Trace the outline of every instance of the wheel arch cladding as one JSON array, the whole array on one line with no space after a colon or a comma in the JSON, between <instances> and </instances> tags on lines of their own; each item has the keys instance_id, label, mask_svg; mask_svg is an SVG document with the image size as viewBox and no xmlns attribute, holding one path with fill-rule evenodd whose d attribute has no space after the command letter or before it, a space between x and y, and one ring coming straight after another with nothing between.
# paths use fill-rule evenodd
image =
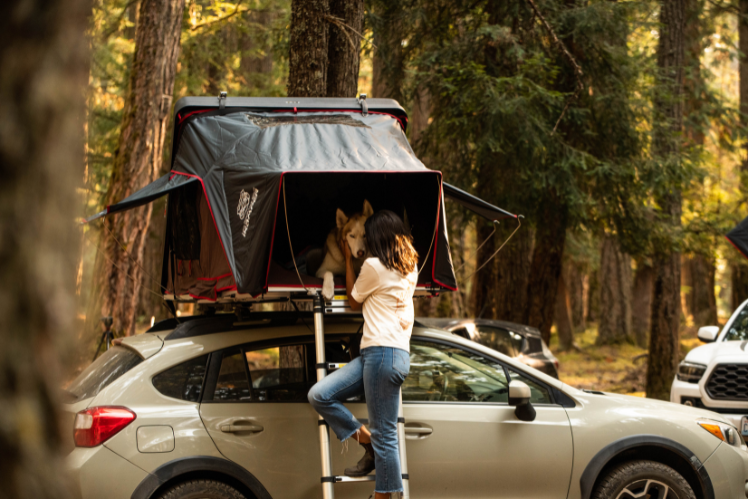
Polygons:
<instances>
[{"instance_id":1,"label":"wheel arch cladding","mask_svg":"<svg viewBox=\"0 0 748 500\"><path fill-rule=\"evenodd\" d=\"M595 485L602 475L609 468L626 461L640 459L658 461L671 467L684 476L694 490L697 498L715 498L712 483L702 463L688 448L672 440L655 435L637 435L620 439L610 444L598 452L587 465L580 478L581 498L591 498Z\"/></svg>"},{"instance_id":2,"label":"wheel arch cladding","mask_svg":"<svg viewBox=\"0 0 748 500\"><path fill-rule=\"evenodd\" d=\"M206 456L198 456L187 458L177 459L162 465L147 476L137 487L130 498L151 498L157 493L177 483L182 479L211 479L225 482L236 488L244 494L257 498L271 498L269 493L258 479L248 471L235 463L222 458Z\"/></svg>"}]
</instances>

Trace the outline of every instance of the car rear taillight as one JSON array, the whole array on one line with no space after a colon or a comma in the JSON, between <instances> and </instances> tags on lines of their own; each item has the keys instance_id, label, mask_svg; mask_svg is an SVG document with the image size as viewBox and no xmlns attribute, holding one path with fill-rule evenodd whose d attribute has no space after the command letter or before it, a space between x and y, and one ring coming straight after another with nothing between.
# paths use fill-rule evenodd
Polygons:
<instances>
[{"instance_id":1,"label":"car rear taillight","mask_svg":"<svg viewBox=\"0 0 748 500\"><path fill-rule=\"evenodd\" d=\"M82 411L77 414L74 422L74 435L75 445L79 447L94 447L99 445L106 441L124 428L136 418L136 414L124 407L113 407L96 407L87 409Z\"/></svg>"}]
</instances>

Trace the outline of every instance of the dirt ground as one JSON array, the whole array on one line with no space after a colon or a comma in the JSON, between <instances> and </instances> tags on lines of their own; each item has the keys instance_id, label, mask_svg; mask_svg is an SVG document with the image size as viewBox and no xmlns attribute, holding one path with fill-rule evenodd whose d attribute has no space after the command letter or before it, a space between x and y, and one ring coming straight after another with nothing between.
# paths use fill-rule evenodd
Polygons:
<instances>
[{"instance_id":1,"label":"dirt ground","mask_svg":"<svg viewBox=\"0 0 748 500\"><path fill-rule=\"evenodd\" d=\"M609 346L596 346L597 326L592 324L585 332L575 334L575 341L579 349L562 352L558 351L558 340L554 330L549 348L559 360L559 378L564 382L574 387L626 394L636 396L645 397L647 354L647 350L631 344L624 344ZM697 329L693 327L684 327L681 331L681 359L683 359L688 351L698 346L700 342L696 336Z\"/></svg>"}]
</instances>

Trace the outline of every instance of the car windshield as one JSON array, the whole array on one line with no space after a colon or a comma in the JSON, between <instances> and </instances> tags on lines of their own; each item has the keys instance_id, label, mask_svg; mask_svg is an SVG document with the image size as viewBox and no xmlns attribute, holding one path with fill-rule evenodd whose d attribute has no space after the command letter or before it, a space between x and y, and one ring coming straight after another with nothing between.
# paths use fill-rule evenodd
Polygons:
<instances>
[{"instance_id":1,"label":"car windshield","mask_svg":"<svg viewBox=\"0 0 748 500\"><path fill-rule=\"evenodd\" d=\"M737 316L728 331L723 341L744 341L748 340L748 307L744 307Z\"/></svg>"},{"instance_id":2,"label":"car windshield","mask_svg":"<svg viewBox=\"0 0 748 500\"><path fill-rule=\"evenodd\" d=\"M133 350L120 346L114 346L99 357L80 374L70 385L66 390L79 400L93 397L118 378L144 360Z\"/></svg>"}]
</instances>

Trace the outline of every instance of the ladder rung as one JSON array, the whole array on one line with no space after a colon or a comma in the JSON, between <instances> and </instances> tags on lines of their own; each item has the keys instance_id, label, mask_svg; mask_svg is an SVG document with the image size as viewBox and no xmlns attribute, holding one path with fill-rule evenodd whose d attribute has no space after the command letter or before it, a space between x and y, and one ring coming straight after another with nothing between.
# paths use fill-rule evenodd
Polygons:
<instances>
[{"instance_id":1,"label":"ladder rung","mask_svg":"<svg viewBox=\"0 0 748 500\"><path fill-rule=\"evenodd\" d=\"M374 482L377 476L373 475L370 475L368 476L360 476L356 477L348 476L340 476L322 477L320 482L331 482L335 483L344 482Z\"/></svg>"}]
</instances>

